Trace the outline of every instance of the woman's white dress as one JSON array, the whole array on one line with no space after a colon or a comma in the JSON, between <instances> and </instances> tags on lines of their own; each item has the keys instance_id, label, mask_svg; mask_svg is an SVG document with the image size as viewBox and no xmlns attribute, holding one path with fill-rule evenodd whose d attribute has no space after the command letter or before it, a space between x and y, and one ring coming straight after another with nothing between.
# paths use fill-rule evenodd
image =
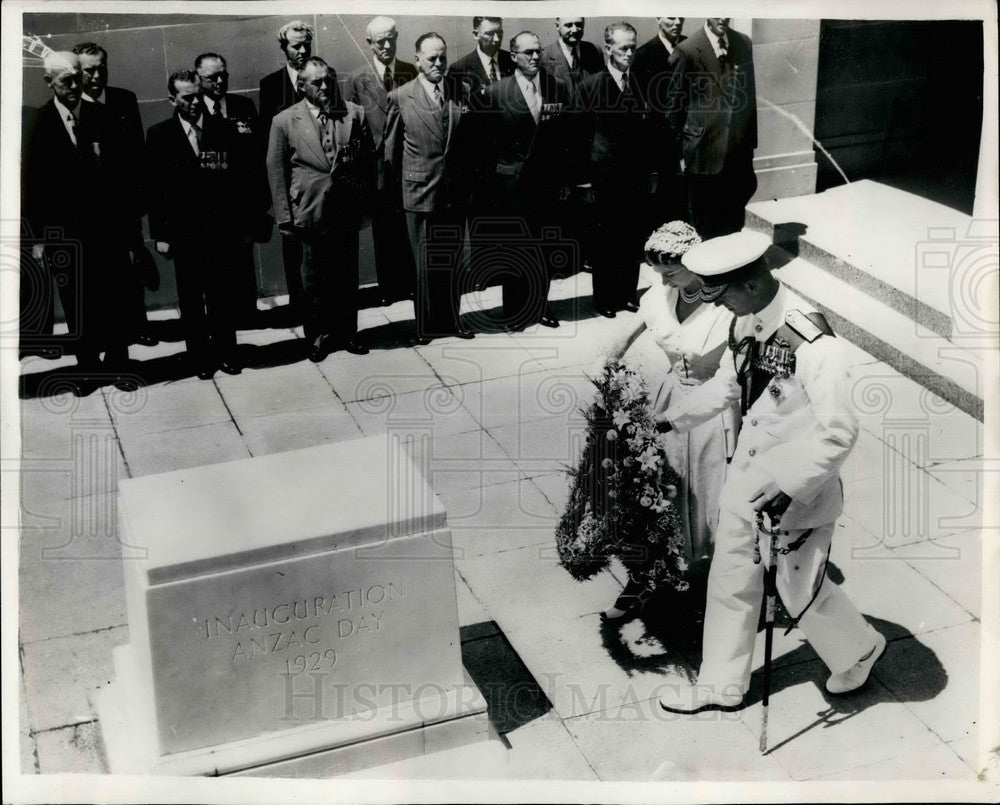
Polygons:
<instances>
[{"instance_id":1,"label":"woman's white dress","mask_svg":"<svg viewBox=\"0 0 1000 805\"><path fill-rule=\"evenodd\" d=\"M627 352L625 358L643 372L647 380L654 411L661 412L714 374L724 353L733 314L724 308L702 303L682 324L677 320L676 309L679 291L669 286L654 285L641 297L639 314L647 328ZM667 459L685 482L678 496L682 518L686 518L689 562L698 563L711 557L715 529L718 522L719 498L725 475L727 458L731 455L738 431L738 410L733 408L683 434L670 432L664 440ZM669 362L663 361L664 352Z\"/></svg>"}]
</instances>

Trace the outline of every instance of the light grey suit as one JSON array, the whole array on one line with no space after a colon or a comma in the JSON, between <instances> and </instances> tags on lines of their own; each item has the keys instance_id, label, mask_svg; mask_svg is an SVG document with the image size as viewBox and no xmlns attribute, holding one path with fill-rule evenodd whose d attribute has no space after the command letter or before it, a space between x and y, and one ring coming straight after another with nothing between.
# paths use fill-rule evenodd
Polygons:
<instances>
[{"instance_id":1,"label":"light grey suit","mask_svg":"<svg viewBox=\"0 0 1000 805\"><path fill-rule=\"evenodd\" d=\"M449 76L441 81L444 104L437 108L419 77L390 93L384 143L387 171L400 179L402 199L418 279L416 304L417 336L424 339L458 332L459 269L461 257L461 228L464 204L468 198L469 151L463 131L469 127L463 122L470 94L468 83ZM433 253L433 271L429 270L428 251Z\"/></svg>"}]
</instances>

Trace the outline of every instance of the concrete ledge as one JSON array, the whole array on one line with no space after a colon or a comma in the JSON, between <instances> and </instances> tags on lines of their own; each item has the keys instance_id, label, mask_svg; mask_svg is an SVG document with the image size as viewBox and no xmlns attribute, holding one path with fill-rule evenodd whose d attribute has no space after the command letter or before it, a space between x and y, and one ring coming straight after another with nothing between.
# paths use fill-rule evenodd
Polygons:
<instances>
[{"instance_id":1,"label":"concrete ledge","mask_svg":"<svg viewBox=\"0 0 1000 805\"><path fill-rule=\"evenodd\" d=\"M865 289L856 288L800 256L777 270L776 275L789 287L824 313L837 333L961 410L983 422L984 415L983 392L981 386L981 361L975 353L962 349L928 328L868 295Z\"/></svg>"},{"instance_id":2,"label":"concrete ledge","mask_svg":"<svg viewBox=\"0 0 1000 805\"><path fill-rule=\"evenodd\" d=\"M150 697L143 695L130 645L114 649L115 681L96 694L95 703L111 774L154 774L180 776L241 774L254 776L319 777L343 774L492 738L487 712L487 702L467 674L465 687L458 687L430 703L411 700L348 718L307 724L281 732L200 749L159 756L151 711L144 703Z\"/></svg>"},{"instance_id":3,"label":"concrete ledge","mask_svg":"<svg viewBox=\"0 0 1000 805\"><path fill-rule=\"evenodd\" d=\"M948 250L953 250L964 240L972 222L969 216L925 199L866 179L814 195L751 203L747 209L746 226L773 236L777 242L797 241L798 255L946 339L951 339L956 328L953 311L956 281L954 259L949 263ZM936 261L926 259L927 247L933 245ZM950 231L950 239L941 235ZM799 224L797 229L786 225Z\"/></svg>"}]
</instances>

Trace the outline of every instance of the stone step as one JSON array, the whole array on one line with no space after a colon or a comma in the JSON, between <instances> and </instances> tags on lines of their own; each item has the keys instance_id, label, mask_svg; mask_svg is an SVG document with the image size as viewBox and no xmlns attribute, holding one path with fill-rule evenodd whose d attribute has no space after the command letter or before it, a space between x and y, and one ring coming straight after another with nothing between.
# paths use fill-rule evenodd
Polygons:
<instances>
[{"instance_id":1,"label":"stone step","mask_svg":"<svg viewBox=\"0 0 1000 805\"><path fill-rule=\"evenodd\" d=\"M772 236L776 243L789 245L791 251L834 276L946 339L968 335L969 325L983 320L976 312L990 300L969 299L969 293L982 293L973 283L980 270L979 258L984 242L988 248L996 243L995 222L991 232L963 213L909 193L865 179L813 195L758 202L747 206L746 226Z\"/></svg>"},{"instance_id":2,"label":"stone step","mask_svg":"<svg viewBox=\"0 0 1000 805\"><path fill-rule=\"evenodd\" d=\"M982 421L984 416L982 378L982 361L979 354L965 349L869 294L800 256L792 258L775 272L781 281L824 313L837 333L961 410Z\"/></svg>"}]
</instances>

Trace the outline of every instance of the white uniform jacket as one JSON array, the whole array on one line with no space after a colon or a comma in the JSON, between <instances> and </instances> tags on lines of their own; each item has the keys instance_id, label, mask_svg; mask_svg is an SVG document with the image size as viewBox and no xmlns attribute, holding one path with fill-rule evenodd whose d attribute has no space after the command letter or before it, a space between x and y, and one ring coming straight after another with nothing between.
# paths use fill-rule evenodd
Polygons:
<instances>
[{"instance_id":1,"label":"white uniform jacket","mask_svg":"<svg viewBox=\"0 0 1000 805\"><path fill-rule=\"evenodd\" d=\"M803 342L795 352L795 373L787 378L775 376L746 413L719 504L751 523L754 515L749 500L770 479L793 500L781 521L783 529L804 529L834 522L843 510L843 494L838 472L856 441L858 425L850 394L849 374L840 339L823 334L811 342ZM711 379L666 410L664 417L680 433L722 412L741 396L732 349L727 348L717 371ZM787 311L811 312L816 309L781 285L773 301L757 314L740 317L735 324L735 343L750 334L763 343L784 323Z\"/></svg>"}]
</instances>

